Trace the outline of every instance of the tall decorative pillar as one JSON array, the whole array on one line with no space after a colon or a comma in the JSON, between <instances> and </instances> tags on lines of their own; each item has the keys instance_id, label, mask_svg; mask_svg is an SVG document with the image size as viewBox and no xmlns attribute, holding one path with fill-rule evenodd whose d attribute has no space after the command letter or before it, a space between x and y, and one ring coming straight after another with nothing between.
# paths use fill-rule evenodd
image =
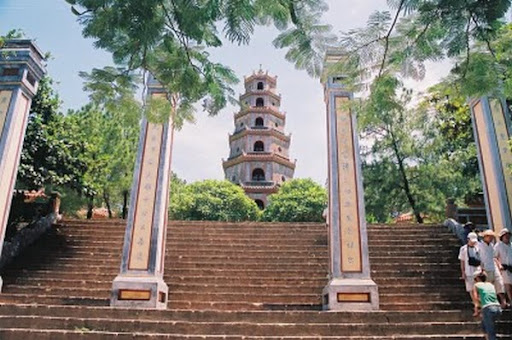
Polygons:
<instances>
[{"instance_id":1,"label":"tall decorative pillar","mask_svg":"<svg viewBox=\"0 0 512 340\"><path fill-rule=\"evenodd\" d=\"M45 75L45 69L43 63L44 57L36 45L30 40L7 40L0 49L0 255L1 253L9 215L14 188L16 180L29 112L32 100L37 91L39 81ZM2 281L0 277L0 291L2 286Z\"/></svg>"},{"instance_id":2,"label":"tall decorative pillar","mask_svg":"<svg viewBox=\"0 0 512 340\"><path fill-rule=\"evenodd\" d=\"M371 278L363 191L356 116L349 104L353 99L353 93L346 90L343 84L344 77L336 76L329 76L324 84L325 90L325 99L327 107L329 198L328 216L330 259L330 280L323 292L323 309L328 310L377 310L379 306L378 287ZM331 51L327 56L327 63L338 61L341 56Z\"/></svg>"},{"instance_id":3,"label":"tall decorative pillar","mask_svg":"<svg viewBox=\"0 0 512 340\"><path fill-rule=\"evenodd\" d=\"M173 137L173 123L171 117L166 123L153 123L144 118L141 124L141 132L134 174L130 206L122 253L122 260L120 273L113 282L111 301L111 306L141 309L166 309L168 296L168 286L163 280L166 234L168 215L167 209L168 205L172 141ZM148 82L148 98L167 97L165 89L151 76Z\"/></svg>"},{"instance_id":4,"label":"tall decorative pillar","mask_svg":"<svg viewBox=\"0 0 512 340\"><path fill-rule=\"evenodd\" d=\"M482 181L486 206L488 225L497 232L504 228L512 228L512 177L510 168L512 164L512 156L508 142L510 138L511 127L510 118L505 101L501 99L489 97L481 97L470 101L470 105L472 116L473 128L478 155L480 172Z\"/></svg>"}]
</instances>

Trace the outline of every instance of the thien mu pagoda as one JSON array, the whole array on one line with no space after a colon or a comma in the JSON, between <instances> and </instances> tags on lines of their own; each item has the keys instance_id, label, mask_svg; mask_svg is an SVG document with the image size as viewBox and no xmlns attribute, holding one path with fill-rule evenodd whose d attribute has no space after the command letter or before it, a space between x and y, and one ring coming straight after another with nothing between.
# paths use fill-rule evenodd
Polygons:
<instances>
[{"instance_id":1,"label":"thien mu pagoda","mask_svg":"<svg viewBox=\"0 0 512 340\"><path fill-rule=\"evenodd\" d=\"M255 200L258 206L263 210L267 204L267 196L278 191L279 186L287 180L293 178L296 162L289 159L289 150L291 137L285 133L285 127L286 117L285 113L280 111L281 97L276 91L277 76L273 77L261 70L245 78L245 93L240 96L241 110L234 115L235 129L234 133L229 136L230 151L229 158L222 162L226 179L241 186L249 197Z\"/></svg>"}]
</instances>

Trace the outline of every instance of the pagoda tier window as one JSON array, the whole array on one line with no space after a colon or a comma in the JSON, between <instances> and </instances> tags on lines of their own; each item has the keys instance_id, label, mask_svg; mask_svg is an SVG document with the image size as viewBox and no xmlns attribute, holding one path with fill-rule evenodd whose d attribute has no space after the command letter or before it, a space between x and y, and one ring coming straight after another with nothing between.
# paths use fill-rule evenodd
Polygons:
<instances>
[{"instance_id":1,"label":"pagoda tier window","mask_svg":"<svg viewBox=\"0 0 512 340\"><path fill-rule=\"evenodd\" d=\"M264 126L264 122L263 118L259 117L255 119L255 126L258 127L262 127Z\"/></svg>"},{"instance_id":2,"label":"pagoda tier window","mask_svg":"<svg viewBox=\"0 0 512 340\"><path fill-rule=\"evenodd\" d=\"M264 143L261 141L257 141L256 143L255 141L254 148L254 152L263 152L264 150Z\"/></svg>"},{"instance_id":3,"label":"pagoda tier window","mask_svg":"<svg viewBox=\"0 0 512 340\"><path fill-rule=\"evenodd\" d=\"M257 85L257 90L264 90L264 83L262 82L258 82Z\"/></svg>"},{"instance_id":4,"label":"pagoda tier window","mask_svg":"<svg viewBox=\"0 0 512 340\"><path fill-rule=\"evenodd\" d=\"M253 170L252 175L252 181L265 181L265 174L262 168L257 168Z\"/></svg>"},{"instance_id":5,"label":"pagoda tier window","mask_svg":"<svg viewBox=\"0 0 512 340\"><path fill-rule=\"evenodd\" d=\"M264 99L262 98L257 98L256 101L256 107L264 107Z\"/></svg>"}]
</instances>

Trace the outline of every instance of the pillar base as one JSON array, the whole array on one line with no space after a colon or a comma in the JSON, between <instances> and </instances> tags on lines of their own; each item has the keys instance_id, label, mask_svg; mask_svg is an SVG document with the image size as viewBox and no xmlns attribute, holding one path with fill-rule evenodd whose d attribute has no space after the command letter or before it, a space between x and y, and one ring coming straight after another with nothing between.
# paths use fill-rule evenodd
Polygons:
<instances>
[{"instance_id":1,"label":"pillar base","mask_svg":"<svg viewBox=\"0 0 512 340\"><path fill-rule=\"evenodd\" d=\"M113 282L113 286L111 300L111 306L117 308L144 309L158 309L162 310L167 308L168 292L168 287L162 278L153 276L140 276L118 275Z\"/></svg>"},{"instance_id":2,"label":"pillar base","mask_svg":"<svg viewBox=\"0 0 512 340\"><path fill-rule=\"evenodd\" d=\"M332 279L323 290L323 310L342 311L364 311L379 310L379 301L378 288L374 281L370 279Z\"/></svg>"}]
</instances>

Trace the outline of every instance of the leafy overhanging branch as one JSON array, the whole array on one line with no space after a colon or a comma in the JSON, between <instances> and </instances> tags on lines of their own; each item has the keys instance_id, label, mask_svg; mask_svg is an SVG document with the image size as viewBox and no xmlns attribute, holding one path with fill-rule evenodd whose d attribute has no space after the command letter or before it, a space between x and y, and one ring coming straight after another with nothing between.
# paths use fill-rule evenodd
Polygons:
<instances>
[{"instance_id":1,"label":"leafy overhanging branch","mask_svg":"<svg viewBox=\"0 0 512 340\"><path fill-rule=\"evenodd\" d=\"M171 93L179 95L174 110L179 111L181 104L188 113L193 103L203 99L203 108L211 115L217 114L228 102L235 100L232 87L238 80L228 67L211 61L207 49L222 46L221 35L218 31L219 24L223 25L223 35L228 41L238 44L248 44L256 25L273 23L282 32L274 43L277 47L289 49L286 58L295 63L296 67L307 70L309 74L316 76L320 74L326 43L333 40L329 26L319 24L319 16L327 9L323 0L204 0L200 1L178 0L149 0L141 2L137 0L67 0L83 28L83 36L95 39L95 46L111 52L117 67L128 73L138 69L146 69Z\"/></svg>"}]
</instances>

